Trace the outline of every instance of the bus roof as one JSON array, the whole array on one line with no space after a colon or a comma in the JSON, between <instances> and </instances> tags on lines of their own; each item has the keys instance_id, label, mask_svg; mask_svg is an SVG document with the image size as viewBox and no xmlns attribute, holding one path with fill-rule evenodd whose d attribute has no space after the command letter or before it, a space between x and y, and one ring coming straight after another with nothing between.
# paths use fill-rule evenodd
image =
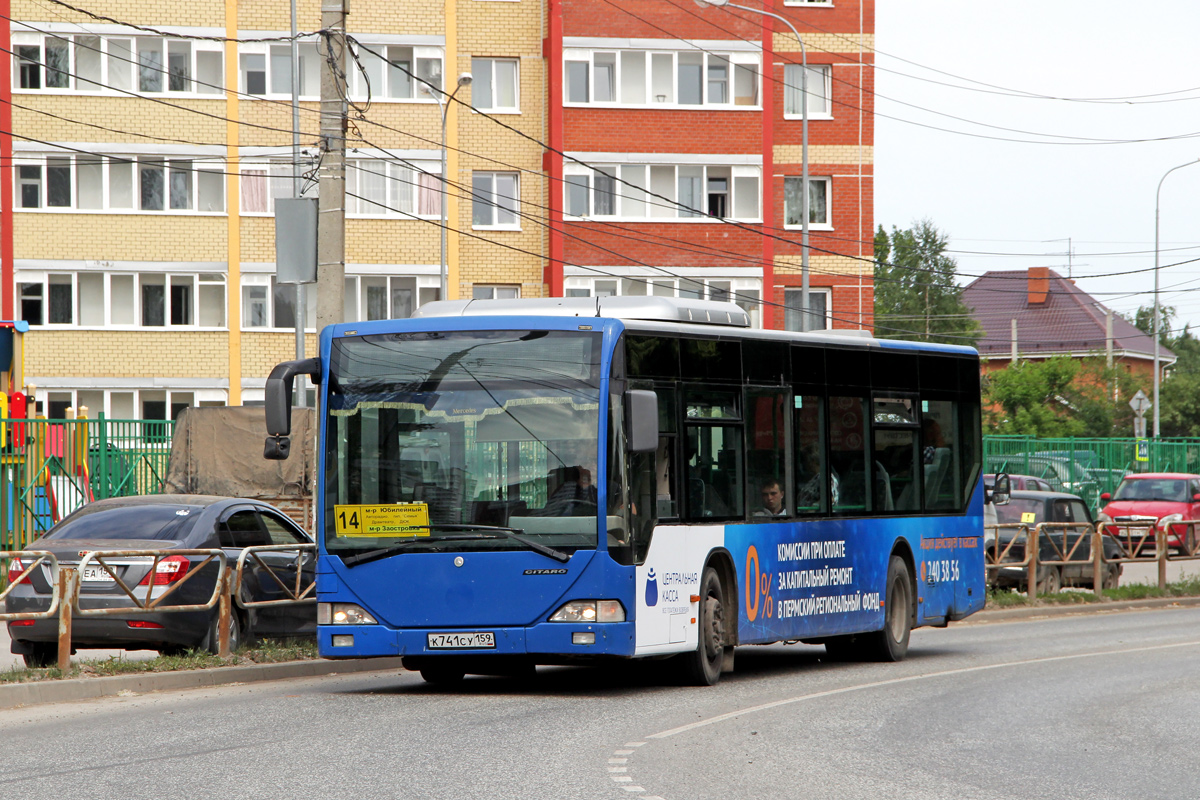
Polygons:
<instances>
[{"instance_id":1,"label":"bus roof","mask_svg":"<svg viewBox=\"0 0 1200 800\"><path fill-rule=\"evenodd\" d=\"M656 333L706 334L710 336L779 340L801 343L940 352L961 355L976 355L976 349L966 346L875 338L868 330L830 329L807 332L783 331L751 328L748 314L735 303L655 296L609 296L604 297L437 301L424 304L413 313L412 318L428 318L454 316L479 316L586 317L620 319L633 331Z\"/></svg>"}]
</instances>

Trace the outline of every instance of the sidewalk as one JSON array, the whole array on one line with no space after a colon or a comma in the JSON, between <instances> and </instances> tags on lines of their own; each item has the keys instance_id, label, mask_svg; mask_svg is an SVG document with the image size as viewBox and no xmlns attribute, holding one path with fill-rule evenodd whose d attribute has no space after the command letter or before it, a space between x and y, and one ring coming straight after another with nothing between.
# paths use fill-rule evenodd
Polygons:
<instances>
[{"instance_id":1,"label":"sidewalk","mask_svg":"<svg viewBox=\"0 0 1200 800\"><path fill-rule=\"evenodd\" d=\"M400 657L370 659L316 660L155 673L145 673L96 678L79 678L10 684L0 684L0 709L14 708L27 705L68 702L116 696L126 693L143 693L208 687L238 683L249 683L351 673L402 669Z\"/></svg>"}]
</instances>

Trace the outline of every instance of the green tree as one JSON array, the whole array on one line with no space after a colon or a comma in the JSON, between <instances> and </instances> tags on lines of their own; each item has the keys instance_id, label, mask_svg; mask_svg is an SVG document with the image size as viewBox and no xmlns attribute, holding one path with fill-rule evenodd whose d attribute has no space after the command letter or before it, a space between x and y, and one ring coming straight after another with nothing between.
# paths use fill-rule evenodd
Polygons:
<instances>
[{"instance_id":1,"label":"green tree","mask_svg":"<svg viewBox=\"0 0 1200 800\"><path fill-rule=\"evenodd\" d=\"M874 278L876 335L882 338L899 338L956 344L973 345L983 336L982 329L962 300L962 289L955 281L957 265L954 259L944 255L949 239L928 220L921 220L905 231L894 227L890 235L880 226L874 238L875 261Z\"/></svg>"},{"instance_id":2,"label":"green tree","mask_svg":"<svg viewBox=\"0 0 1200 800\"><path fill-rule=\"evenodd\" d=\"M1122 367L1108 369L1102 359L1077 360L1064 355L1045 360L1020 362L1003 370L988 373L984 393L985 421L991 433L1048 437L1086 436L1091 437L1132 436L1132 411L1126 401L1142 386Z\"/></svg>"},{"instance_id":3,"label":"green tree","mask_svg":"<svg viewBox=\"0 0 1200 800\"><path fill-rule=\"evenodd\" d=\"M1176 356L1176 362L1160 386L1159 400L1161 407L1159 412L1161 435L1169 437L1200 437L1200 339L1193 335L1189 325L1177 330L1175 326L1177 317L1175 307L1160 306L1160 342ZM1148 335L1153 335L1153 306L1143 306L1136 311L1133 324Z\"/></svg>"}]
</instances>

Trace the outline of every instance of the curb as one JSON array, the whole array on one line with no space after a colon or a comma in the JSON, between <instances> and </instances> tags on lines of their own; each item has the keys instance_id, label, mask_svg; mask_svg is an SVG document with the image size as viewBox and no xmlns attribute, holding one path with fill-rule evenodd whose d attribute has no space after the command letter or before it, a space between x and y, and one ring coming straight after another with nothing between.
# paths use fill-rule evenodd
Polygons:
<instances>
[{"instance_id":1,"label":"curb","mask_svg":"<svg viewBox=\"0 0 1200 800\"><path fill-rule=\"evenodd\" d=\"M32 705L67 702L117 696L127 693L144 693L321 676L402 669L400 657L335 660L316 660L155 673L143 673L111 677L37 681L28 683L0 684L0 710Z\"/></svg>"},{"instance_id":2,"label":"curb","mask_svg":"<svg viewBox=\"0 0 1200 800\"><path fill-rule=\"evenodd\" d=\"M985 624L989 623L1097 613L1150 610L1174 607L1200 607L1200 597L1168 597L1095 603L1061 604L988 610L978 612L956 624Z\"/></svg>"}]
</instances>

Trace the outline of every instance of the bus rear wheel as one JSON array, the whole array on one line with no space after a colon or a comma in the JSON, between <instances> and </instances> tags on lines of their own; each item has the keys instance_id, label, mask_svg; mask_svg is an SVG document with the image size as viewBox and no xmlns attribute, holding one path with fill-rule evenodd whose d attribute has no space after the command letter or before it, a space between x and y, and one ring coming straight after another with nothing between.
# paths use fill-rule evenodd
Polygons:
<instances>
[{"instance_id":1,"label":"bus rear wheel","mask_svg":"<svg viewBox=\"0 0 1200 800\"><path fill-rule=\"evenodd\" d=\"M699 630L699 641L696 651L685 655L685 677L691 685L708 686L716 684L720 678L724 656L726 637L724 587L715 569L707 567L704 572L700 587Z\"/></svg>"},{"instance_id":2,"label":"bus rear wheel","mask_svg":"<svg viewBox=\"0 0 1200 800\"><path fill-rule=\"evenodd\" d=\"M882 630L859 637L863 645L863 655L873 660L888 662L898 662L905 658L909 643L914 612L914 600L911 576L907 563L899 555L893 555L890 560L886 585L884 625Z\"/></svg>"}]
</instances>

